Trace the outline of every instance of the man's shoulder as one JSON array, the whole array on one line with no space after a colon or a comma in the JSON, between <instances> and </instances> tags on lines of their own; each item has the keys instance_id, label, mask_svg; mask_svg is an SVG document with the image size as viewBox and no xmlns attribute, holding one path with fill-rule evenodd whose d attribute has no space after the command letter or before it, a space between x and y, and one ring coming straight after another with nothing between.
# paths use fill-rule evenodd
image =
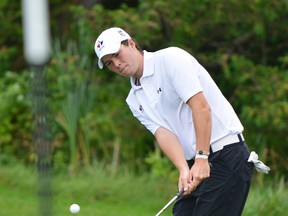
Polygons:
<instances>
[{"instance_id":1,"label":"man's shoulder","mask_svg":"<svg viewBox=\"0 0 288 216\"><path fill-rule=\"evenodd\" d=\"M155 57L161 58L165 57L163 58L167 57L168 62L169 61L171 57L172 58L180 58L185 56L188 57L192 56L188 53L188 52L181 48L173 46L165 48L159 50L155 52Z\"/></svg>"},{"instance_id":2,"label":"man's shoulder","mask_svg":"<svg viewBox=\"0 0 288 216\"><path fill-rule=\"evenodd\" d=\"M173 55L171 56L178 55L191 55L188 52L181 48L175 46L171 46L169 47L164 48L154 51L152 51L152 52L144 50L144 56L146 56L148 58L153 56L156 57L166 56Z\"/></svg>"},{"instance_id":3,"label":"man's shoulder","mask_svg":"<svg viewBox=\"0 0 288 216\"><path fill-rule=\"evenodd\" d=\"M158 53L161 54L170 53L180 52L184 52L186 51L178 47L174 46L169 46L171 47L167 47L159 50L154 53Z\"/></svg>"}]
</instances>

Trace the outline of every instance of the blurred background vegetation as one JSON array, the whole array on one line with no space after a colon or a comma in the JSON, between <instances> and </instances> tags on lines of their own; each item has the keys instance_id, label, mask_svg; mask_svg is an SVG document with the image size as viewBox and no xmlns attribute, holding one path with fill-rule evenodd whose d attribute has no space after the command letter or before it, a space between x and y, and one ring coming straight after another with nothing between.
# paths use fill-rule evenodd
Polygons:
<instances>
[{"instance_id":1,"label":"blurred background vegetation","mask_svg":"<svg viewBox=\"0 0 288 216\"><path fill-rule=\"evenodd\" d=\"M178 46L188 51L204 65L235 109L245 127L244 135L251 150L255 150L271 169L272 176L284 177L287 171L288 133L288 42L287 38L288 28L288 0L267 1L263 0L226 1L222 0L126 0L121 1L111 0L50 0L50 20L52 36L52 57L45 70L48 91L49 123L50 127L49 140L53 148L54 172L71 171L75 172L84 167L88 167L98 163L104 164L107 170L115 173L122 165L135 174L149 172L159 176L173 175L174 168L161 154L151 134L134 119L126 105L125 99L130 87L129 80L97 68L97 59L94 52L94 42L100 32L109 27L116 26L122 27L135 38L143 49L153 51L170 46ZM33 138L34 126L31 108L31 84L33 80L30 69L25 63L23 55L23 43L21 13L21 5L18 1L0 0L0 7L0 117L0 164L5 165L18 162L32 167L37 159Z\"/></svg>"}]
</instances>

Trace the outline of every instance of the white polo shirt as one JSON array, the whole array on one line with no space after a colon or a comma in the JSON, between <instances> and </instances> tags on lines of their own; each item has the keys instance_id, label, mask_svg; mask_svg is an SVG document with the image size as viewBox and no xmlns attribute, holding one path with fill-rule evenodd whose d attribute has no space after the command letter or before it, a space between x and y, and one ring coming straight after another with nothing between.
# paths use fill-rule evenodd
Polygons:
<instances>
[{"instance_id":1,"label":"white polo shirt","mask_svg":"<svg viewBox=\"0 0 288 216\"><path fill-rule=\"evenodd\" d=\"M200 92L204 93L206 99L210 106L212 119L212 125L211 144L229 134L242 133L243 127L231 105L223 95L209 74L197 61L197 60L184 50L175 47L171 47L155 52L148 52L144 51L144 68L143 75L140 80L142 86L136 86L134 78L131 78L131 89L126 101L134 116L153 134L160 126L170 130L176 134L183 148L187 161L195 156L196 144L195 130L192 117L192 110L186 103L192 96Z\"/></svg>"}]
</instances>

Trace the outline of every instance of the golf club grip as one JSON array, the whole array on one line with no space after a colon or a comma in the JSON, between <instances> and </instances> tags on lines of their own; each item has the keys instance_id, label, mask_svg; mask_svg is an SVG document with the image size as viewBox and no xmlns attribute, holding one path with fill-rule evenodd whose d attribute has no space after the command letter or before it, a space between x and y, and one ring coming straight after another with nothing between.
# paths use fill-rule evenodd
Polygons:
<instances>
[{"instance_id":1,"label":"golf club grip","mask_svg":"<svg viewBox=\"0 0 288 216\"><path fill-rule=\"evenodd\" d=\"M176 196L179 197L183 195L184 191L184 189L181 189L177 194Z\"/></svg>"}]
</instances>

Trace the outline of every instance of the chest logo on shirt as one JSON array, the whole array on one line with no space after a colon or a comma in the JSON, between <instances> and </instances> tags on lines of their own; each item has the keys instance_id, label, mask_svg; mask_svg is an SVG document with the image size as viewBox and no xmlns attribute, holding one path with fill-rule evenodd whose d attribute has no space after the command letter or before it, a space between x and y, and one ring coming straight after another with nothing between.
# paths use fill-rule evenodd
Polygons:
<instances>
[{"instance_id":1,"label":"chest logo on shirt","mask_svg":"<svg viewBox=\"0 0 288 216\"><path fill-rule=\"evenodd\" d=\"M157 90L157 92L159 95L162 91L162 88L160 86Z\"/></svg>"},{"instance_id":2,"label":"chest logo on shirt","mask_svg":"<svg viewBox=\"0 0 288 216\"><path fill-rule=\"evenodd\" d=\"M142 105L139 105L139 109L141 113L142 112L143 114L144 110L144 109Z\"/></svg>"}]
</instances>

